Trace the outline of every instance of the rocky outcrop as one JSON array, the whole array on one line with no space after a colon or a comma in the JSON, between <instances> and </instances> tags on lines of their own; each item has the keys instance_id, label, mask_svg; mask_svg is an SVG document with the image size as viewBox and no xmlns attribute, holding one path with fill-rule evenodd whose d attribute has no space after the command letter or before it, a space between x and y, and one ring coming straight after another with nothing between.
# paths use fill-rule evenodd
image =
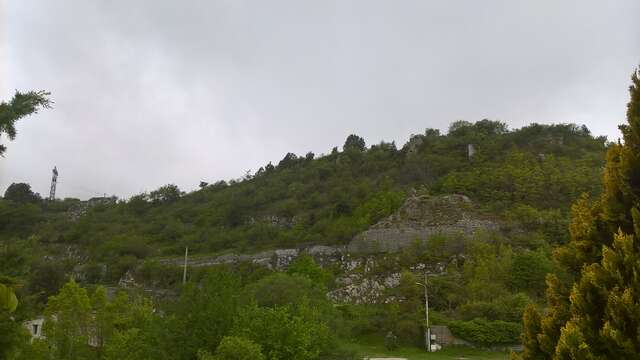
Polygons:
<instances>
[{"instance_id":1,"label":"rocky outcrop","mask_svg":"<svg viewBox=\"0 0 640 360\"><path fill-rule=\"evenodd\" d=\"M326 295L335 303L383 303L393 300L385 290L399 286L400 277L398 260L400 256L398 252L413 245L417 241L427 243L432 236L440 234L469 236L479 231L500 229L498 223L481 215L474 209L470 200L462 195L430 196L412 194L396 212L358 235L346 246L327 246L319 245L288 249L269 250L253 254L231 254L209 257L193 258L189 260L189 267L201 267L248 262L267 267L273 270L285 270L300 254L309 254L319 265L338 267L341 273L336 280L337 287ZM444 273L446 263L435 264L416 264L409 270L421 273L427 271L432 274ZM164 264L182 266L184 260L180 258L160 260ZM381 268L397 270L390 271Z\"/></svg>"},{"instance_id":2,"label":"rocky outcrop","mask_svg":"<svg viewBox=\"0 0 640 360\"><path fill-rule=\"evenodd\" d=\"M254 254L228 254L211 257L202 257L189 259L188 267L202 267L249 262L254 264L261 265L273 270L285 270L301 253L306 253L313 257L316 262L325 266L341 262L344 258L346 254L346 247L314 246L309 247L296 249L281 249L264 251ZM173 258L158 261L163 264L181 266L184 260L180 258Z\"/></svg>"},{"instance_id":3,"label":"rocky outcrop","mask_svg":"<svg viewBox=\"0 0 640 360\"><path fill-rule=\"evenodd\" d=\"M72 221L76 221L80 219L84 215L92 208L99 205L114 205L117 201L117 197L113 196L109 197L95 197L90 199L86 201L81 201L77 204L68 210L68 216Z\"/></svg>"},{"instance_id":4,"label":"rocky outcrop","mask_svg":"<svg viewBox=\"0 0 640 360\"><path fill-rule=\"evenodd\" d=\"M417 241L424 242L436 234L453 235L471 235L480 230L498 230L497 223L481 216L473 209L471 202L465 195L450 195L433 197L425 195L419 196L415 195L409 197L397 212L377 223L353 239L348 246L348 252L360 254L383 253L397 252L412 245Z\"/></svg>"}]
</instances>

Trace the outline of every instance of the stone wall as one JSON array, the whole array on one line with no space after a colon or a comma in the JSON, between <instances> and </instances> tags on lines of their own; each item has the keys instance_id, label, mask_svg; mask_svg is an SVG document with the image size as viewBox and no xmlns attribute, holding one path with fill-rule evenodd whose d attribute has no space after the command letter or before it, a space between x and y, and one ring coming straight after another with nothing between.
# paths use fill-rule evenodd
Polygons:
<instances>
[{"instance_id":1,"label":"stone wall","mask_svg":"<svg viewBox=\"0 0 640 360\"><path fill-rule=\"evenodd\" d=\"M462 195L450 195L434 197L413 195L409 197L397 212L377 223L362 233L355 236L348 246L348 252L353 253L364 254L397 252L412 245L416 242L425 242L434 235L462 235L467 236L472 235L481 230L497 230L499 227L497 223L478 214L473 208L469 199Z\"/></svg>"}]
</instances>

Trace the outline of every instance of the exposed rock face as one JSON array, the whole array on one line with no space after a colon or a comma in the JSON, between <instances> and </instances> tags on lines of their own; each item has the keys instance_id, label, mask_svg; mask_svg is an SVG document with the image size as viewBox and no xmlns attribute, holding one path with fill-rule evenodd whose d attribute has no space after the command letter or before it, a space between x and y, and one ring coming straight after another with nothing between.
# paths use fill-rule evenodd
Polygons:
<instances>
[{"instance_id":1,"label":"exposed rock face","mask_svg":"<svg viewBox=\"0 0 640 360\"><path fill-rule=\"evenodd\" d=\"M412 245L416 241L427 241L429 237L438 234L444 234L451 235L456 234L471 235L480 230L498 230L498 225L490 220L484 219L473 211L470 200L462 195L450 195L434 197L424 196L410 196L397 212L379 222L355 237L348 246L348 252L365 254L397 252Z\"/></svg>"},{"instance_id":2,"label":"exposed rock face","mask_svg":"<svg viewBox=\"0 0 640 360\"><path fill-rule=\"evenodd\" d=\"M285 270L300 254L308 254L321 266L339 266L341 274L336 280L338 287L327 294L328 298L337 303L383 303L392 300L385 290L397 287L400 281L400 273L387 270L381 272L380 268L399 269L398 261L400 254L392 254L411 246L417 241L427 241L436 234L454 235L452 234L471 235L480 230L498 230L498 224L481 216L475 212L469 199L461 195L450 195L433 197L412 195L405 202L398 211L357 236L346 246L325 246L319 245L290 249L271 250L249 255L230 254L212 257L190 259L189 267L198 267L249 262L267 267L273 270ZM432 274L444 273L446 263L435 264L415 264L409 270L421 273L427 270ZM183 262L182 258L161 260L165 264L181 266Z\"/></svg>"},{"instance_id":3,"label":"exposed rock face","mask_svg":"<svg viewBox=\"0 0 640 360\"><path fill-rule=\"evenodd\" d=\"M332 302L337 303L367 304L376 303L387 303L394 299L385 295L385 290L397 287L400 283L400 273L392 273L387 275L369 276L365 274L350 273L335 279L338 286L335 290L329 292L327 296Z\"/></svg>"},{"instance_id":4,"label":"exposed rock face","mask_svg":"<svg viewBox=\"0 0 640 360\"><path fill-rule=\"evenodd\" d=\"M100 205L111 205L117 203L117 197L114 196L110 197L95 197L88 200L79 202L78 204L69 209L68 214L69 218L73 221L77 221L81 217L91 208Z\"/></svg>"}]
</instances>

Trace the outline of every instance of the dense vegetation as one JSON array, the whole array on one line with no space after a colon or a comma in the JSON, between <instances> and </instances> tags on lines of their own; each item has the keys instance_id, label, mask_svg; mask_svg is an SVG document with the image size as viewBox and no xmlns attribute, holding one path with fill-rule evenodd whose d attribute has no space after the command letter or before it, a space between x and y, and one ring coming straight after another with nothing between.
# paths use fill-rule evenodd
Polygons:
<instances>
[{"instance_id":1,"label":"dense vegetation","mask_svg":"<svg viewBox=\"0 0 640 360\"><path fill-rule=\"evenodd\" d=\"M497 121L484 120L473 123L459 121L452 124L446 135L430 128L401 147L383 142L367 147L363 139L350 134L342 148L323 156L287 154L276 166L269 164L243 179L200 184L200 190L185 194L173 184L123 200L108 199L44 201L25 184L12 184L0 201L0 282L16 293L21 305L2 313L0 328L13 335L0 338L7 355L19 358L81 359L85 358L286 359L347 358L351 355L340 348L338 339L382 338L389 330L398 335L400 343L421 344L424 308L418 273L409 269L417 263L447 263L446 273L429 280L433 311L431 323L448 324L456 335L483 346L514 343L520 333L522 315L528 304L544 304L545 275L559 270L551 255L554 248L569 246L570 205L583 194L594 199L600 195L602 167L606 148L616 148L602 137L593 137L586 127L569 124L528 126L514 131ZM324 294L335 286L336 269L321 269L309 257L301 257L283 274L250 264L204 269L191 273L187 285L180 285L180 270L156 262L159 257L180 255L188 245L192 254L247 252L309 244L346 244L357 234L395 211L412 191L433 195L459 193L471 197L479 211L501 222L505 231L479 234L475 237L441 236L400 253L394 260L379 267L402 272L399 287L387 290L392 301L385 304L332 306ZM163 293L160 300L135 291L107 297L104 285L114 285L128 270ZM58 320L45 322L47 339L28 345L18 323L40 314ZM77 282L67 280L80 263L84 276ZM476 152L469 157L470 143Z\"/></svg>"},{"instance_id":2,"label":"dense vegetation","mask_svg":"<svg viewBox=\"0 0 640 360\"><path fill-rule=\"evenodd\" d=\"M638 280L640 258L640 137L640 72L634 72L630 89L631 98L627 111L627 124L619 126L625 141L612 146L608 149L602 192L599 197L583 197L573 205L573 217L570 241L556 249L554 256L559 266L559 270L547 277L547 310L541 314L532 304L528 307L524 317L525 329L523 340L525 347L521 359L609 359L636 358L640 349L640 291Z\"/></svg>"}]
</instances>

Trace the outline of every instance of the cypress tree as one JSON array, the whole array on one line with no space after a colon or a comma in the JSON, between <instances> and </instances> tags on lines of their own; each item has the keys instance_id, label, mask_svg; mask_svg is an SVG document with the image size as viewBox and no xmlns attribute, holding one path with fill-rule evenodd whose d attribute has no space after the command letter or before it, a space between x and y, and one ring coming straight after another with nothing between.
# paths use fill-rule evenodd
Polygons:
<instances>
[{"instance_id":1,"label":"cypress tree","mask_svg":"<svg viewBox=\"0 0 640 360\"><path fill-rule=\"evenodd\" d=\"M538 335L541 331L541 318L539 313L534 304L529 304L525 309L523 316L525 327L524 325L523 333L521 337L524 348L523 352L519 358L523 360L539 360L546 359L545 353L541 349L538 339ZM513 356L511 357L517 359L518 357Z\"/></svg>"},{"instance_id":2,"label":"cypress tree","mask_svg":"<svg viewBox=\"0 0 640 360\"><path fill-rule=\"evenodd\" d=\"M547 280L547 298L549 307L547 313L539 322L540 333L535 337L537 341L525 341L525 353L542 350L545 359L596 359L635 358L640 352L640 210L640 68L633 73L627 115L627 124L619 126L625 142L612 145L607 154L603 180L603 191L601 197L592 203L584 196L572 207L571 242L555 251L555 259L567 273L564 279L551 275ZM524 318L525 328L535 328L536 319L529 316ZM572 283L570 295L564 289Z\"/></svg>"}]
</instances>

